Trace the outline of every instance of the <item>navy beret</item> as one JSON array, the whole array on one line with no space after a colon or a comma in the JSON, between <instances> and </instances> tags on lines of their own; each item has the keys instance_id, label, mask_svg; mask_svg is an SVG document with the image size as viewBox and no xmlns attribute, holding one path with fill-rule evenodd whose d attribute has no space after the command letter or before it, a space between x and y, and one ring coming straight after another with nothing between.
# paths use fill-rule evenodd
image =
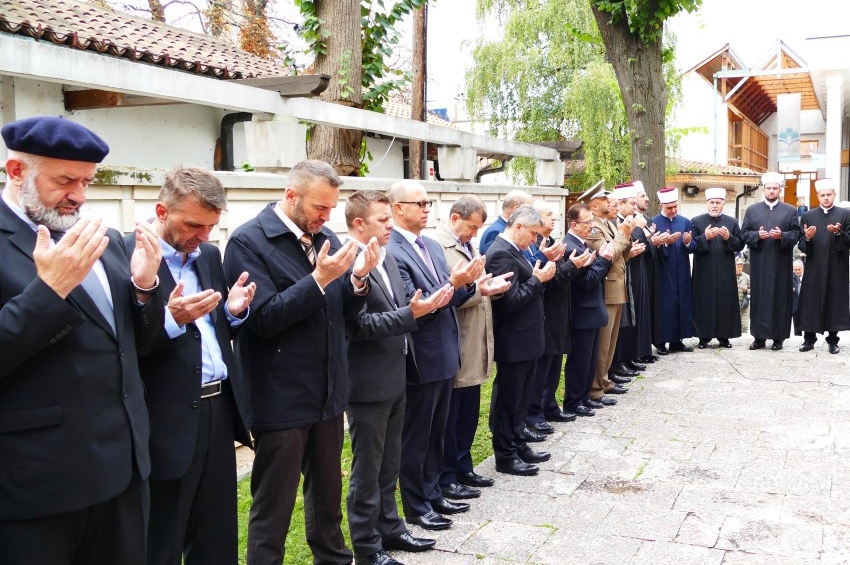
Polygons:
<instances>
[{"instance_id":1,"label":"navy beret","mask_svg":"<svg viewBox=\"0 0 850 565\"><path fill-rule=\"evenodd\" d=\"M27 118L6 124L2 129L2 137L8 149L20 152L58 159L96 163L100 163L109 152L109 147L99 136L83 126L72 121L57 116Z\"/></svg>"}]
</instances>

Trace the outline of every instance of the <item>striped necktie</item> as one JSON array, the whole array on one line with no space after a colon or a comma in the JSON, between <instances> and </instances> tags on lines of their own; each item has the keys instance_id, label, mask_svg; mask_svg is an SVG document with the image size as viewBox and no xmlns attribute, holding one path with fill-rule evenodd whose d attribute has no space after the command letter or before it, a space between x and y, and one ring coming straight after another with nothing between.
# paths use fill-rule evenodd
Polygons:
<instances>
[{"instance_id":1,"label":"striped necktie","mask_svg":"<svg viewBox=\"0 0 850 565\"><path fill-rule=\"evenodd\" d=\"M309 262L310 262L311 266L315 267L316 261L316 255L312 235L308 233L304 233L299 240L303 248Z\"/></svg>"}]
</instances>

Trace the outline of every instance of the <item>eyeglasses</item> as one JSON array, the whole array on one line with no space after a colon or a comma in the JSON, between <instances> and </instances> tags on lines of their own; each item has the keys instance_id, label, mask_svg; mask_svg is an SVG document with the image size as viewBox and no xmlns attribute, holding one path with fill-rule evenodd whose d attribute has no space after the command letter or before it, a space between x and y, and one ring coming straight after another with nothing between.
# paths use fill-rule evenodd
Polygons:
<instances>
[{"instance_id":1,"label":"eyeglasses","mask_svg":"<svg viewBox=\"0 0 850 565\"><path fill-rule=\"evenodd\" d=\"M417 205L420 209L424 209L427 207L433 207L435 200L423 200L421 201L400 201L399 204L406 204Z\"/></svg>"},{"instance_id":2,"label":"eyeglasses","mask_svg":"<svg viewBox=\"0 0 850 565\"><path fill-rule=\"evenodd\" d=\"M588 219L590 220L582 221L575 221L572 223L581 224L592 225L593 221L592 219Z\"/></svg>"}]
</instances>

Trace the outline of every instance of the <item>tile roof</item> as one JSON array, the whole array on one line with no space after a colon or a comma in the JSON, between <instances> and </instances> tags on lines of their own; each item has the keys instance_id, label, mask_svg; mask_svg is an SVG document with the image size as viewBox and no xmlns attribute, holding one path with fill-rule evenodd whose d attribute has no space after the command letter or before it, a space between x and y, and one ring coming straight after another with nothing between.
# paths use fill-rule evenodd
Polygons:
<instances>
[{"instance_id":1,"label":"tile roof","mask_svg":"<svg viewBox=\"0 0 850 565\"><path fill-rule=\"evenodd\" d=\"M679 174L700 174L723 175L731 175L760 177L761 173L748 168L710 163L699 161L680 159L670 159L671 162Z\"/></svg>"},{"instance_id":2,"label":"tile roof","mask_svg":"<svg viewBox=\"0 0 850 565\"><path fill-rule=\"evenodd\" d=\"M106 54L165 67L223 79L254 78L264 76L286 75L287 71L275 64L232 46L220 39L115 11L106 10L85 2L69 0L3 0L0 10L0 32L25 36L72 48Z\"/></svg>"},{"instance_id":3,"label":"tile roof","mask_svg":"<svg viewBox=\"0 0 850 565\"><path fill-rule=\"evenodd\" d=\"M409 119L411 118L412 108L409 104L398 101L388 101L384 109L384 114L395 117ZM451 122L445 120L429 112L426 117L427 123L456 129L458 128Z\"/></svg>"}]
</instances>

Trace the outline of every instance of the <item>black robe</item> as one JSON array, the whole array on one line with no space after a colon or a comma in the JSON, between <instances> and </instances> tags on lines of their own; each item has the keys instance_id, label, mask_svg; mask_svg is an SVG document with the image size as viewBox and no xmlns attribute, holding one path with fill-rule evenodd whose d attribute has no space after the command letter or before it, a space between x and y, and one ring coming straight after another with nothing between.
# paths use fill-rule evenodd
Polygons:
<instances>
[{"instance_id":1,"label":"black robe","mask_svg":"<svg viewBox=\"0 0 850 565\"><path fill-rule=\"evenodd\" d=\"M795 208L779 201L772 210L763 201L747 208L741 229L742 237L750 252L751 301L750 306L750 333L757 339L785 340L790 336L791 326L792 277L793 249L800 239L800 223ZM776 226L782 231L781 238L777 240L770 238L763 240L759 239L759 230L761 226L768 232Z\"/></svg>"},{"instance_id":2,"label":"black robe","mask_svg":"<svg viewBox=\"0 0 850 565\"><path fill-rule=\"evenodd\" d=\"M643 253L627 261L626 265L631 288L630 295L634 321L632 325L621 325L615 358L620 360L633 361L652 354L652 291L647 273L651 243L647 241L646 234L642 228L636 227L632 233L631 239L635 242L645 243L647 247Z\"/></svg>"},{"instance_id":3,"label":"black robe","mask_svg":"<svg viewBox=\"0 0 850 565\"><path fill-rule=\"evenodd\" d=\"M850 210L834 206L825 214L820 206L805 213L800 223L806 226L816 226L817 230L812 241L806 241L805 234L801 236L798 247L806 256L804 279L805 284L801 284L797 310L799 318L799 327L802 331L817 333L831 331L840 331L850 329L850 300L848 300L848 252L850 248ZM837 234L830 233L827 229L827 224L841 223L841 231Z\"/></svg>"},{"instance_id":4,"label":"black robe","mask_svg":"<svg viewBox=\"0 0 850 565\"><path fill-rule=\"evenodd\" d=\"M693 256L693 312L697 337L708 341L713 338L728 339L741 336L741 327L735 261L735 256L744 246L739 226L733 217L723 214L716 218L703 214L692 219L692 233L696 246ZM706 239L705 232L708 228L726 227L731 234L726 241L719 235L710 240Z\"/></svg>"}]
</instances>

